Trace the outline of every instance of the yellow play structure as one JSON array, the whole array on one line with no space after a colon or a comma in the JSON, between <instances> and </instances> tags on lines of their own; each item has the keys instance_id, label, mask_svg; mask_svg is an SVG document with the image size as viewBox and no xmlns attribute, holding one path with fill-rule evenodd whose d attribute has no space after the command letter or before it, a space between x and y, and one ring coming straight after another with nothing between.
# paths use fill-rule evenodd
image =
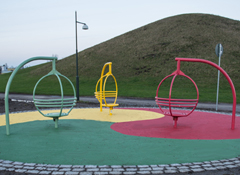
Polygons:
<instances>
[{"instance_id":1,"label":"yellow play structure","mask_svg":"<svg viewBox=\"0 0 240 175\"><path fill-rule=\"evenodd\" d=\"M114 108L120 104L116 104L116 103L118 92L117 82L116 79L112 73L112 62L107 62L103 67L101 74L101 76L96 85L95 93L94 93L96 98L97 98L100 103L100 111L102 111L102 107L108 107L109 109L109 114L112 115L113 106ZM106 91L105 89L107 80L110 75L114 80L115 82L115 91ZM106 98L115 98L113 103L107 103ZM109 71L104 75L105 70L107 66L109 67ZM98 86L100 86L99 88L99 92L98 90Z\"/></svg>"}]
</instances>

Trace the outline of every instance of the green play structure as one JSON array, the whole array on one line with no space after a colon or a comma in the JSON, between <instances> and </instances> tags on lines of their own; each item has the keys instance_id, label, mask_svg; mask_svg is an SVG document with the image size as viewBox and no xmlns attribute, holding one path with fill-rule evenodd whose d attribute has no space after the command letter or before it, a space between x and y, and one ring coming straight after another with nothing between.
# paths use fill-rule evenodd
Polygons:
<instances>
[{"instance_id":1,"label":"green play structure","mask_svg":"<svg viewBox=\"0 0 240 175\"><path fill-rule=\"evenodd\" d=\"M74 86L70 80L65 76L59 73L56 69L56 62L57 58L55 57L33 57L23 62L14 70L9 79L6 86L5 95L5 105L6 125L6 134L9 135L10 133L9 111L9 105L8 100L11 83L18 70L26 64L32 61L39 60L51 60L52 62L52 70L46 75L41 78L36 84L33 91L33 100L35 105L37 109L43 116L48 117L52 117L55 122L55 128L58 128L58 121L59 117L67 116L71 111L76 104L77 98L76 99L76 94ZM56 76L58 80L60 88L61 93L60 98L44 99L36 98L35 94L36 92L37 87L42 80L49 76ZM71 85L73 92L73 97L71 98L65 98L64 96L64 92L61 79L60 77L65 78ZM41 109L44 108L54 108L54 109L58 108L59 112L46 113ZM63 108L69 108L67 112L63 112Z\"/></svg>"}]
</instances>

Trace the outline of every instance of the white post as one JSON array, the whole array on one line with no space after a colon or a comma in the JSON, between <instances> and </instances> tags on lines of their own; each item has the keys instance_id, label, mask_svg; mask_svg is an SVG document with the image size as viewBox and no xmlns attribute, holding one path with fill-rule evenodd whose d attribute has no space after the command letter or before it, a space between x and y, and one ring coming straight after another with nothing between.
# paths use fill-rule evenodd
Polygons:
<instances>
[{"instance_id":1,"label":"white post","mask_svg":"<svg viewBox=\"0 0 240 175\"><path fill-rule=\"evenodd\" d=\"M218 71L218 75L217 88L216 104L216 112L218 108L218 102L219 88L220 72L219 69ZM219 48L219 63L218 64L220 68L220 64L222 52L222 47L221 49L222 45L220 43Z\"/></svg>"}]
</instances>

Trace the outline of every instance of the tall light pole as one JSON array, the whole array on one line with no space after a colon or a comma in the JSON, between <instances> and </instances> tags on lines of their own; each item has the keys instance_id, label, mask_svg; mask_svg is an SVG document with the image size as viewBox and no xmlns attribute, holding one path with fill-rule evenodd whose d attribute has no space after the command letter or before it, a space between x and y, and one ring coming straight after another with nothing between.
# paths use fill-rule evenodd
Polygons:
<instances>
[{"instance_id":1,"label":"tall light pole","mask_svg":"<svg viewBox=\"0 0 240 175\"><path fill-rule=\"evenodd\" d=\"M77 23L82 24L83 24L83 25L82 29L85 30L89 29L87 28L89 27L85 24L87 23L84 23L77 21L77 11L75 11L75 24L76 40L76 91L77 101L79 101L79 83L78 68L78 49L77 34Z\"/></svg>"}]
</instances>

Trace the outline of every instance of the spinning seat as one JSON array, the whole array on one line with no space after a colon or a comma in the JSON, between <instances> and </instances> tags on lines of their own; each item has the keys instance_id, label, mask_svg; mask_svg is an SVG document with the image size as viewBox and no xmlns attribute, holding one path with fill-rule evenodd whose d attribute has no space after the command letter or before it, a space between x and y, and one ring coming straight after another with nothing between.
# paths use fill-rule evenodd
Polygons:
<instances>
[{"instance_id":1,"label":"spinning seat","mask_svg":"<svg viewBox=\"0 0 240 175\"><path fill-rule=\"evenodd\" d=\"M195 109L198 103L199 97L199 92L196 83L188 76L183 73L180 69L180 62L179 60L177 70L171 74L165 77L159 84L157 89L156 94L155 100L160 109L165 115L172 116L174 121L174 127L177 127L177 123L178 117L186 117L192 113ZM194 85L196 89L197 94L197 98L195 99L176 99L172 98L172 90L174 81L177 76L182 76L188 78ZM158 96L159 90L159 89L162 84L167 78L171 77L173 76L170 87L169 94L169 98L163 98ZM177 112L176 109L183 109L183 108L192 110L185 112Z\"/></svg>"},{"instance_id":2,"label":"spinning seat","mask_svg":"<svg viewBox=\"0 0 240 175\"><path fill-rule=\"evenodd\" d=\"M54 59L52 62L52 71L51 71L46 75L39 79L34 88L33 93L33 99L35 106L40 113L44 116L47 117L52 117L55 122L55 128L58 128L58 121L59 117L68 116L68 115L76 104L76 100L77 101L75 89L71 81L65 76L61 74L56 70L55 61ZM52 75L57 77L58 82L60 87L61 94L61 98L43 99L39 98L35 98L35 95L37 87L42 80L47 77ZM74 97L70 98L65 98L61 79L60 77L61 77L65 79L69 82L71 86L73 91ZM59 108L59 112L47 113L43 113L45 112L41 109L43 108L47 109L52 108ZM64 112L62 111L66 109L64 108L69 108L65 110L68 112Z\"/></svg>"},{"instance_id":3,"label":"spinning seat","mask_svg":"<svg viewBox=\"0 0 240 175\"><path fill-rule=\"evenodd\" d=\"M112 115L113 106L114 107L120 105L116 103L117 99L118 91L117 83L116 79L112 73L112 62L107 62L103 67L101 74L101 76L96 85L95 92L95 96L98 100L100 103L100 111L102 111L102 107L108 107L109 109L109 114ZM111 77L114 79L115 85L115 90L110 91L106 91L106 84L107 80L110 76ZM106 98L113 98L111 99L113 102L109 103L108 104ZM105 70L107 66L109 67L109 71L104 75ZM114 98L114 101L113 100Z\"/></svg>"}]
</instances>

